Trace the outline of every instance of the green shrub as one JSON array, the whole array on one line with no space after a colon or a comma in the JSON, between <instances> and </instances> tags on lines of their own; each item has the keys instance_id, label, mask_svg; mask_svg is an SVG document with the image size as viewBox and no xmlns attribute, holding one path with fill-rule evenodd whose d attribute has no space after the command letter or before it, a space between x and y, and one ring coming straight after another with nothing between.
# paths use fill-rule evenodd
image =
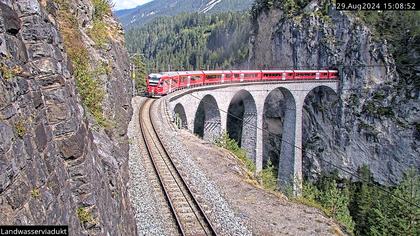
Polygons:
<instances>
[{"instance_id":1,"label":"green shrub","mask_svg":"<svg viewBox=\"0 0 420 236\"><path fill-rule=\"evenodd\" d=\"M2 63L0 65L0 72L2 76L5 80L9 80L13 78L14 77L13 70L11 69L6 65Z\"/></svg>"},{"instance_id":2,"label":"green shrub","mask_svg":"<svg viewBox=\"0 0 420 236\"><path fill-rule=\"evenodd\" d=\"M259 177L260 181L264 188L269 190L273 191L277 189L277 178L275 169L271 162L269 162L266 168L265 168L259 173Z\"/></svg>"},{"instance_id":3,"label":"green shrub","mask_svg":"<svg viewBox=\"0 0 420 236\"><path fill-rule=\"evenodd\" d=\"M320 177L317 182L313 183L307 182L303 183L302 195L294 200L300 203L313 207L317 208L321 210L327 215L335 219L339 222L345 227L348 232L353 232L355 227L355 223L350 213L349 207L351 199L350 189L345 185L339 188L336 181L338 177L337 173L327 174L323 173Z\"/></svg>"},{"instance_id":4,"label":"green shrub","mask_svg":"<svg viewBox=\"0 0 420 236\"><path fill-rule=\"evenodd\" d=\"M95 19L97 19L102 20L104 16L111 14L112 10L112 4L113 4L111 0L92 0L92 1L94 8L94 15Z\"/></svg>"},{"instance_id":5,"label":"green shrub","mask_svg":"<svg viewBox=\"0 0 420 236\"><path fill-rule=\"evenodd\" d=\"M102 48L109 42L108 29L106 23L100 20L94 20L92 28L88 30L88 34L95 43L97 47Z\"/></svg>"},{"instance_id":6,"label":"green shrub","mask_svg":"<svg viewBox=\"0 0 420 236\"><path fill-rule=\"evenodd\" d=\"M85 223L93 223L94 221L92 214L84 207L79 207L76 212L78 217L80 221L80 222Z\"/></svg>"},{"instance_id":7,"label":"green shrub","mask_svg":"<svg viewBox=\"0 0 420 236\"><path fill-rule=\"evenodd\" d=\"M252 160L251 160L247 157L246 152L244 149L240 148L238 144L235 140L230 138L227 132L223 132L223 133L215 142L217 146L224 148L230 151L239 159L244 163L247 168L248 172L255 173L256 169L255 165Z\"/></svg>"},{"instance_id":8,"label":"green shrub","mask_svg":"<svg viewBox=\"0 0 420 236\"><path fill-rule=\"evenodd\" d=\"M39 188L34 188L33 190L32 188L31 195L32 197L36 199L40 197L41 194Z\"/></svg>"},{"instance_id":9,"label":"green shrub","mask_svg":"<svg viewBox=\"0 0 420 236\"><path fill-rule=\"evenodd\" d=\"M107 121L103 114L102 104L105 94L98 81L98 79L93 78L98 75L90 70L87 58L87 50L82 49L77 53L72 55L73 57L74 75L76 78L76 84L80 95L84 104L88 110L93 116L99 125L103 126L107 126Z\"/></svg>"},{"instance_id":10,"label":"green shrub","mask_svg":"<svg viewBox=\"0 0 420 236\"><path fill-rule=\"evenodd\" d=\"M26 133L26 128L24 122L21 120L20 120L15 123L15 129L18 136L18 137L23 138Z\"/></svg>"},{"instance_id":11,"label":"green shrub","mask_svg":"<svg viewBox=\"0 0 420 236\"><path fill-rule=\"evenodd\" d=\"M3 63L0 63L0 73L1 73L3 78L6 80L12 79L14 77L18 74L22 73L22 69L21 67L17 65L13 67L10 67ZM7 58L6 56L6 59L10 59L12 58Z\"/></svg>"}]
</instances>

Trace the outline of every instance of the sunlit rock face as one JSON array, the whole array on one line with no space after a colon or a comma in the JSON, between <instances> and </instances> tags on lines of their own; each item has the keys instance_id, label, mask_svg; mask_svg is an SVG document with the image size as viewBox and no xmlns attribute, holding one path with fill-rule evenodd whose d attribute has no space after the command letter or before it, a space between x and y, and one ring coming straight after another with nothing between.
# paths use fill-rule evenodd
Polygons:
<instances>
[{"instance_id":1,"label":"sunlit rock face","mask_svg":"<svg viewBox=\"0 0 420 236\"><path fill-rule=\"evenodd\" d=\"M60 1L44 0L1 0L0 5L0 176L0 225L16 224L69 225L72 235L132 235L136 233L134 219L126 189L128 178L127 158L128 154L127 123L131 116L131 88L128 73L128 57L123 45L122 37L117 36L113 38L102 48L96 47L86 32L93 24L93 7L90 1L62 1L68 3L68 10L74 17L73 27L80 33L83 47L89 51L89 63L94 66L105 62L111 70L95 77L104 92L102 104L104 116L113 124L105 128L98 126L81 101L74 76L74 70L63 41L63 30L67 30L59 22ZM118 30L118 25L110 15L103 19Z\"/></svg>"},{"instance_id":2,"label":"sunlit rock face","mask_svg":"<svg viewBox=\"0 0 420 236\"><path fill-rule=\"evenodd\" d=\"M393 57L389 53L387 43L373 37L369 28L356 18L330 8L324 11L313 2L304 14L292 17L277 8L261 13L256 20L251 43L250 64L257 68L277 68L318 69L332 68L340 70L340 90L338 94L323 88L311 92L305 100L303 125L304 173L308 178L314 178L322 171L336 170L335 165L354 173L361 165L368 165L377 181L386 184L393 184L400 180L405 170L411 166L420 169L419 130L419 112L420 108L418 88L411 86L401 86L401 78L397 72ZM265 142L268 158L277 158L279 154L279 147L282 124L282 115L279 109L281 102L281 95L277 100L273 99L266 114L267 119L266 128L273 128L274 137ZM359 66L366 65L381 65L371 67ZM342 176L349 177L344 172L340 171Z\"/></svg>"}]
</instances>

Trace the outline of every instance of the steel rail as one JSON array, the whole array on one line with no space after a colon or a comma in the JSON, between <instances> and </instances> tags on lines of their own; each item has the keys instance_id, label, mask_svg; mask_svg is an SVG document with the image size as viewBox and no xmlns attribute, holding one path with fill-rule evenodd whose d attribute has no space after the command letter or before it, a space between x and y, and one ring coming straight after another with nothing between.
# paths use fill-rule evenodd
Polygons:
<instances>
[{"instance_id":1,"label":"steel rail","mask_svg":"<svg viewBox=\"0 0 420 236\"><path fill-rule=\"evenodd\" d=\"M150 101L153 99L148 99L142 106L140 110L141 114L140 119L140 125L142 132L142 136L146 145L147 151L159 180L162 189L168 202L168 204L179 228L179 232L183 235L192 235L188 233L188 222L183 222L180 215L184 212L179 211L171 198L170 188L165 185L165 182L161 172L167 171L172 177L172 181L176 183L177 189L172 191L173 194L177 191L181 193L189 207L196 220L197 225L200 225L205 235L216 235L216 233L213 226L195 197L186 182L173 162L171 157L160 139L151 115L151 108L156 101ZM166 166L166 170L161 170L158 168L165 168L158 166L156 158L156 152L160 157L160 161ZM145 120L149 120L152 131L146 127ZM141 116L145 115L145 109L149 107L148 115L147 119ZM155 155L152 153L152 142L156 149ZM148 137L145 135L148 134Z\"/></svg>"}]
</instances>

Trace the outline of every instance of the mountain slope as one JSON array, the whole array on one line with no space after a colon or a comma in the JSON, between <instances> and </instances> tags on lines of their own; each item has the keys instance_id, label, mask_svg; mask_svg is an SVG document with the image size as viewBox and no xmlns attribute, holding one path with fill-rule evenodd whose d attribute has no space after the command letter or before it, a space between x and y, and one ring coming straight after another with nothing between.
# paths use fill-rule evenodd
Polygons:
<instances>
[{"instance_id":1,"label":"mountain slope","mask_svg":"<svg viewBox=\"0 0 420 236\"><path fill-rule=\"evenodd\" d=\"M184 13L174 17L162 17L142 27L137 27L127 30L126 37L127 47L130 53L139 53L144 55L145 62L148 68L149 72L174 69L175 70L191 70L211 68L228 69L242 64L248 57L248 41L251 28L248 14L244 14L236 12L227 12L208 15L199 13L187 14Z\"/></svg>"},{"instance_id":2,"label":"mountain slope","mask_svg":"<svg viewBox=\"0 0 420 236\"><path fill-rule=\"evenodd\" d=\"M250 8L254 0L155 0L153 1L133 9L131 9L116 11L115 14L119 19L125 28L129 28L135 25L137 26L141 26L160 16L174 16L185 12L189 13L193 12L210 13L232 11L242 11Z\"/></svg>"}]
</instances>

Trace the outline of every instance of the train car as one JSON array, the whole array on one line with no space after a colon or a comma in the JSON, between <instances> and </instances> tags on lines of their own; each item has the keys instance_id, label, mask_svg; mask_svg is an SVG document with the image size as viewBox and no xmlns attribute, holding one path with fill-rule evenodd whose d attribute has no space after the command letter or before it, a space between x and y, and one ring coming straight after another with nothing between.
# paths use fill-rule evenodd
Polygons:
<instances>
[{"instance_id":1,"label":"train car","mask_svg":"<svg viewBox=\"0 0 420 236\"><path fill-rule=\"evenodd\" d=\"M284 81L319 80L338 80L338 70L230 70L232 71L221 70L217 71L193 71L171 72L166 72L150 74L147 79L147 92L150 97L159 96L163 96L177 90L198 86L207 85L229 83L254 82L261 81Z\"/></svg>"},{"instance_id":2,"label":"train car","mask_svg":"<svg viewBox=\"0 0 420 236\"><path fill-rule=\"evenodd\" d=\"M219 71L204 71L202 72L206 75L205 76L204 84L209 85L211 84L226 83L230 82L231 78L231 72L229 71L217 70Z\"/></svg>"},{"instance_id":3,"label":"train car","mask_svg":"<svg viewBox=\"0 0 420 236\"><path fill-rule=\"evenodd\" d=\"M293 80L294 76L294 71L292 70L263 70L262 73L262 81L267 81L284 80Z\"/></svg>"}]
</instances>

